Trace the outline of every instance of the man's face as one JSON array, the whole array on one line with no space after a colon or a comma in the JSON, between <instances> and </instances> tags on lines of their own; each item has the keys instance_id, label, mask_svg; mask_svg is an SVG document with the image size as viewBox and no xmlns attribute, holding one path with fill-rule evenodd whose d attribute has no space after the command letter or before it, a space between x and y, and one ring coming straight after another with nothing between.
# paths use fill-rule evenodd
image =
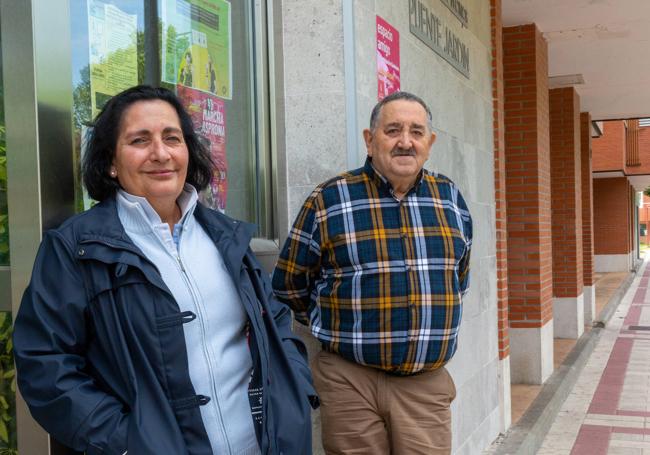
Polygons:
<instances>
[{"instance_id":1,"label":"man's face","mask_svg":"<svg viewBox=\"0 0 650 455\"><path fill-rule=\"evenodd\" d=\"M390 102L382 107L375 130L371 131L367 129L363 131L368 154L372 159L373 166L388 180L395 189L405 191L410 188L429 156L431 146L435 140L435 133L431 132L427 125L427 115L425 109L418 102L405 100L396 100Z\"/></svg>"}]
</instances>

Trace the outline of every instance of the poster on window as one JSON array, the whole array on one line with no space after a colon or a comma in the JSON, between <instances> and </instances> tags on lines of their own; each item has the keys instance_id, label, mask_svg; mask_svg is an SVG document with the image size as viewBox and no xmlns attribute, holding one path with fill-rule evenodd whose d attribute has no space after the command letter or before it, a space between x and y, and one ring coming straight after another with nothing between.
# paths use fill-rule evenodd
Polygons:
<instances>
[{"instance_id":1,"label":"poster on window","mask_svg":"<svg viewBox=\"0 0 650 455\"><path fill-rule=\"evenodd\" d=\"M137 50L137 15L129 14L115 6L99 0L88 0L89 67L92 117L94 118L108 100L114 95L138 83Z\"/></svg>"},{"instance_id":2,"label":"poster on window","mask_svg":"<svg viewBox=\"0 0 650 455\"><path fill-rule=\"evenodd\" d=\"M162 0L161 11L163 33L162 60L162 80L169 83L208 92L226 99L232 99L231 3L225 0Z\"/></svg>"},{"instance_id":3,"label":"poster on window","mask_svg":"<svg viewBox=\"0 0 650 455\"><path fill-rule=\"evenodd\" d=\"M181 85L177 85L177 93L187 111L191 117L196 131L204 145L208 148L215 166L209 188L201 193L201 200L210 207L223 212L225 210L228 186L227 173L226 146L226 118L225 101L211 94L207 93Z\"/></svg>"},{"instance_id":4,"label":"poster on window","mask_svg":"<svg viewBox=\"0 0 650 455\"><path fill-rule=\"evenodd\" d=\"M378 100L380 100L392 93L400 90L400 64L399 41L399 31L379 16L376 16L376 38L377 60Z\"/></svg>"}]
</instances>

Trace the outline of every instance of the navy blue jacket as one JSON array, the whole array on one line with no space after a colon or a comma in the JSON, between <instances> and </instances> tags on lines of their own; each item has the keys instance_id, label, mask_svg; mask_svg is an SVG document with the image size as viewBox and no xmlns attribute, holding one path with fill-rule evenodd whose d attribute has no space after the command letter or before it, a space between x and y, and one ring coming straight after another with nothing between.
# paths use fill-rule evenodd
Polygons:
<instances>
[{"instance_id":1,"label":"navy blue jacket","mask_svg":"<svg viewBox=\"0 0 650 455\"><path fill-rule=\"evenodd\" d=\"M15 323L14 344L19 388L35 419L56 439L74 449L93 454L122 455L126 450L133 455L203 455L212 453L199 408L210 398L196 394L190 380L183 324L191 324L196 315L181 311L156 268L129 239L118 219L115 199L111 198L46 233L37 256L30 285L25 292ZM311 453L310 402L316 401L303 343L291 331L291 315L288 308L274 299L268 280L248 246L254 229L251 225L228 218L199 204L194 215L219 250L236 285L249 319L253 372L249 388L249 397L258 440L263 454L305 455Z\"/></svg>"}]
</instances>

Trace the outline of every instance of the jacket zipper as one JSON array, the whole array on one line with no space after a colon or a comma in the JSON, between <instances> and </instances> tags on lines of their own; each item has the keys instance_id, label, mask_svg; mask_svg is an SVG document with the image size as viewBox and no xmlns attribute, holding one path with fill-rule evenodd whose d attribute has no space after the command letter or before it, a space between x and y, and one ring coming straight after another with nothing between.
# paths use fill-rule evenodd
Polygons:
<instances>
[{"instance_id":1,"label":"jacket zipper","mask_svg":"<svg viewBox=\"0 0 650 455\"><path fill-rule=\"evenodd\" d=\"M189 291L198 315L197 321L200 323L203 353L208 367L208 373L214 402L219 419L219 428L222 434L223 439L227 445L229 454L233 452L226 431L213 375L214 367L212 363L208 344L206 338L206 330L204 324L205 319L204 315L204 311L192 285L192 282L184 266L180 253L182 234L181 230L178 243L176 259L184 281Z\"/></svg>"}]
</instances>

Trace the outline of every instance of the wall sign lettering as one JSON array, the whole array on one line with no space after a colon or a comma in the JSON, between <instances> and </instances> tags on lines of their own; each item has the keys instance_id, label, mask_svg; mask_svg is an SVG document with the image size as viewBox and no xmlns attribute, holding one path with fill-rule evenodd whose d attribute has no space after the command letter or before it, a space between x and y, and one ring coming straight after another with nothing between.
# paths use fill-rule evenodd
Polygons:
<instances>
[{"instance_id":1,"label":"wall sign lettering","mask_svg":"<svg viewBox=\"0 0 650 455\"><path fill-rule=\"evenodd\" d=\"M428 8L424 1L418 0L408 0L409 8L409 20L410 32L430 48L454 67L459 72L469 79L470 75L470 55L469 48L465 43L447 23ZM451 3L463 8L458 11L464 11L464 17L467 18L467 11L458 0L442 0L444 4Z\"/></svg>"}]
</instances>

